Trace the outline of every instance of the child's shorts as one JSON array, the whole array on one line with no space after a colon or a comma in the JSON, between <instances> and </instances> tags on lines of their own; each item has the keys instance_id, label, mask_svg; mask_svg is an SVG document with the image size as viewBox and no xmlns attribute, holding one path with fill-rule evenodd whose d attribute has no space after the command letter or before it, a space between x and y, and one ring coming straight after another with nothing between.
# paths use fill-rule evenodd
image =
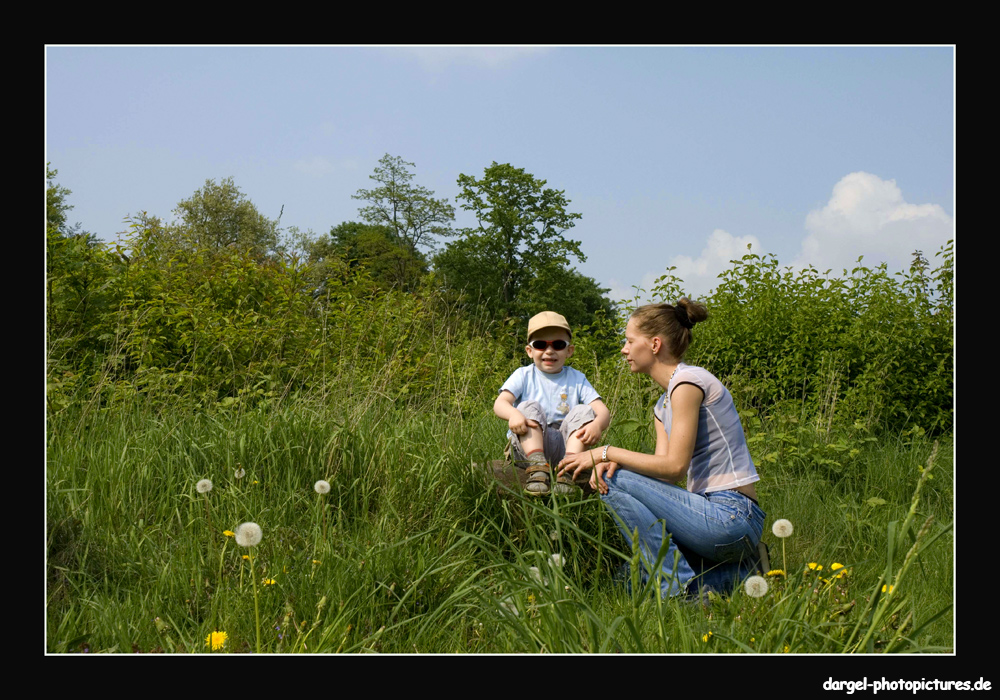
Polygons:
<instances>
[{"instance_id":1,"label":"child's shorts","mask_svg":"<svg viewBox=\"0 0 1000 700\"><path fill-rule=\"evenodd\" d=\"M573 407L562 420L549 424L545 423L545 415L539 403L535 401L526 401L515 407L528 419L536 422L542 427L543 437L543 449L547 461L551 466L556 464L565 456L567 439L576 431L588 423L596 419L596 413L588 404L580 404ZM527 458L521 446L519 437L508 430L508 437L510 441L512 458L517 466L525 466L517 462L525 462Z\"/></svg>"}]
</instances>

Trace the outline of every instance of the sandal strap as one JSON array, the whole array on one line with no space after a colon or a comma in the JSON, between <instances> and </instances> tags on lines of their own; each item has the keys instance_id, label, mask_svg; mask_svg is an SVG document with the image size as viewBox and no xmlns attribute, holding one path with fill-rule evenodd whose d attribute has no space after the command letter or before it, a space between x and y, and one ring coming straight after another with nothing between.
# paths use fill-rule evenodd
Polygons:
<instances>
[{"instance_id":1,"label":"sandal strap","mask_svg":"<svg viewBox=\"0 0 1000 700\"><path fill-rule=\"evenodd\" d=\"M531 475L535 473L542 472L546 474L550 474L550 466L546 463L539 464L535 463L531 463L525 470L526 475Z\"/></svg>"}]
</instances>

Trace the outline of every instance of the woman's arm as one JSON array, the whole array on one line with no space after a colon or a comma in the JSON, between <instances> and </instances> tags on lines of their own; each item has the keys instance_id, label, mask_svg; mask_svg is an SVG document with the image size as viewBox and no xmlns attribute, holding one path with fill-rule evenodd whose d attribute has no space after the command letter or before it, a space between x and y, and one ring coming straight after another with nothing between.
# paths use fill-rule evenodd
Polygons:
<instances>
[{"instance_id":1,"label":"woman's arm","mask_svg":"<svg viewBox=\"0 0 1000 700\"><path fill-rule=\"evenodd\" d=\"M601 493L607 493L607 486L602 477L606 471L609 477L619 466L638 473L672 483L676 483L685 477L693 454L697 433L699 410L704 395L701 389L694 385L685 383L676 387L671 395L672 409L671 435L668 441L664 427L659 421L655 421L657 433L656 453L652 455L640 453L609 445L606 452L606 463L598 463L592 479ZM605 455L603 448L598 447L560 461L560 473L571 471L575 477L577 472L594 466L592 460L596 462Z\"/></svg>"}]
</instances>

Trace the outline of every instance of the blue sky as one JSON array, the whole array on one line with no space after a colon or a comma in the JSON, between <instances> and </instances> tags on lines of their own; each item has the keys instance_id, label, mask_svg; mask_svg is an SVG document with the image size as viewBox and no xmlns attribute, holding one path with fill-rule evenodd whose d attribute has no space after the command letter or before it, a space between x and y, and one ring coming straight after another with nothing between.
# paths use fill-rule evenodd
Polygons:
<instances>
[{"instance_id":1,"label":"blue sky","mask_svg":"<svg viewBox=\"0 0 1000 700\"><path fill-rule=\"evenodd\" d=\"M475 224L456 202L458 174L479 176L494 161L523 169L565 193L582 218L565 235L581 242L587 260L575 266L620 298L632 296L632 285L647 287L672 264L695 297L714 288L717 275L750 244L757 253L773 253L783 265L842 270L863 255L867 265L887 262L891 272L905 268L915 248L931 256L954 232L954 47L633 47L595 46L121 47L49 46L46 51L46 158L58 172L57 183L71 190L69 220L109 241L125 228L124 217L143 211L171 221L174 207L206 183L231 176L262 213L274 219L284 206L281 225L321 233L344 221L359 220L356 191L373 185L369 177L384 153L414 163L415 182L457 206L456 228Z\"/></svg>"}]
</instances>

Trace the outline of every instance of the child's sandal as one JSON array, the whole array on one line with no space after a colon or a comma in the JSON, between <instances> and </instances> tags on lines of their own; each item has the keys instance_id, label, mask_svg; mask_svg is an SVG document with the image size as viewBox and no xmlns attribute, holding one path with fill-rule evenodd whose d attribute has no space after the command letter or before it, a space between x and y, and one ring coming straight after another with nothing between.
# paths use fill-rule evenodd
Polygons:
<instances>
[{"instance_id":1,"label":"child's sandal","mask_svg":"<svg viewBox=\"0 0 1000 700\"><path fill-rule=\"evenodd\" d=\"M555 488L555 493L561 495L568 495L574 493L578 487L568 474L562 474L557 477L557 482Z\"/></svg>"},{"instance_id":2,"label":"child's sandal","mask_svg":"<svg viewBox=\"0 0 1000 700\"><path fill-rule=\"evenodd\" d=\"M550 466L546 463L532 463L527 467L525 471L527 478L525 485L525 492L530 495L545 495L549 493L550 489Z\"/></svg>"}]
</instances>

